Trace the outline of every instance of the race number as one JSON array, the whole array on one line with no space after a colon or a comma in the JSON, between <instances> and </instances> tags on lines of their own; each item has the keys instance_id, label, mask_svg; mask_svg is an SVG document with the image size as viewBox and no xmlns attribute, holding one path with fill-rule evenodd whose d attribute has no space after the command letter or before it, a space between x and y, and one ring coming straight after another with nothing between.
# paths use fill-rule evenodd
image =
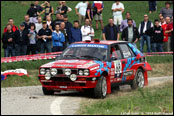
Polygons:
<instances>
[{"instance_id":1,"label":"race number","mask_svg":"<svg viewBox=\"0 0 174 116\"><path fill-rule=\"evenodd\" d=\"M115 70L115 74L118 75L122 72L122 64L120 60L116 60L115 62L114 60Z\"/></svg>"}]
</instances>

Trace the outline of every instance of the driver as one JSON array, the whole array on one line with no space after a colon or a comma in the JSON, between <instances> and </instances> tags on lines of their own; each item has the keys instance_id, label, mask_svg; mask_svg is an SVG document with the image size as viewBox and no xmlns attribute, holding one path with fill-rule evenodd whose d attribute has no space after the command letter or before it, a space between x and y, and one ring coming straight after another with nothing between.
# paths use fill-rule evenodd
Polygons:
<instances>
[{"instance_id":1,"label":"driver","mask_svg":"<svg viewBox=\"0 0 174 116\"><path fill-rule=\"evenodd\" d=\"M114 47L111 47L111 53L110 58L115 57L113 58L118 58L118 56Z\"/></svg>"}]
</instances>

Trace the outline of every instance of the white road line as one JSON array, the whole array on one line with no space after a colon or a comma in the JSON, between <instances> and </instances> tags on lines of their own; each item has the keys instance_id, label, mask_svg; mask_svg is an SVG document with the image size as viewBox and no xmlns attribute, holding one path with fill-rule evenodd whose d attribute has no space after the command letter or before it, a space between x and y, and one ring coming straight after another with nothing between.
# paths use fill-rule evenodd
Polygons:
<instances>
[{"instance_id":1,"label":"white road line","mask_svg":"<svg viewBox=\"0 0 174 116\"><path fill-rule=\"evenodd\" d=\"M60 106L62 102L65 98L66 97L59 97L59 99L55 99L51 104L50 107L50 111L52 114L53 115L63 115L61 111L61 110Z\"/></svg>"}]
</instances>

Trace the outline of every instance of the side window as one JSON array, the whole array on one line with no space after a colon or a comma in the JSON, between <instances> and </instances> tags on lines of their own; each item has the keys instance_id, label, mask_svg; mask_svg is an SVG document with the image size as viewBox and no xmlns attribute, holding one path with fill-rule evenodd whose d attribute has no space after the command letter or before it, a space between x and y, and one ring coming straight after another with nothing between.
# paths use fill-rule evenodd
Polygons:
<instances>
[{"instance_id":1,"label":"side window","mask_svg":"<svg viewBox=\"0 0 174 116\"><path fill-rule=\"evenodd\" d=\"M111 58L116 58L118 60L122 59L122 56L120 48L119 49L118 45L115 45L111 47Z\"/></svg>"},{"instance_id":2,"label":"side window","mask_svg":"<svg viewBox=\"0 0 174 116\"><path fill-rule=\"evenodd\" d=\"M119 44L121 50L123 54L124 59L130 58L131 56L130 50L129 49L127 45L125 44Z\"/></svg>"},{"instance_id":3,"label":"side window","mask_svg":"<svg viewBox=\"0 0 174 116\"><path fill-rule=\"evenodd\" d=\"M128 47L133 58L134 57L137 56L135 54L130 47Z\"/></svg>"}]
</instances>

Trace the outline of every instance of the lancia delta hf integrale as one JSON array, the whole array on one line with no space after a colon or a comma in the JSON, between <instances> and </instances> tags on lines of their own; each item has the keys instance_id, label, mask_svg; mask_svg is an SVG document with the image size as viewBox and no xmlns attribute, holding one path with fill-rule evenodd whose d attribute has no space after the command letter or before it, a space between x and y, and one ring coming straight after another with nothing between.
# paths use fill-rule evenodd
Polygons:
<instances>
[{"instance_id":1,"label":"lancia delta hf integrale","mask_svg":"<svg viewBox=\"0 0 174 116\"><path fill-rule=\"evenodd\" d=\"M47 64L43 65L39 68L39 75L38 77L42 85L42 90L45 95L51 95L55 92L59 92L62 90L70 90L85 91L92 90L95 97L102 98L106 97L106 95L111 93L111 86L117 86L125 84L129 84L132 89L141 88L148 85L148 78L147 71L152 70L150 65L147 62L144 55L137 49L131 43L123 41L105 41L93 40L95 41L77 42L72 44L66 49L63 52L56 60Z\"/></svg>"}]
</instances>

